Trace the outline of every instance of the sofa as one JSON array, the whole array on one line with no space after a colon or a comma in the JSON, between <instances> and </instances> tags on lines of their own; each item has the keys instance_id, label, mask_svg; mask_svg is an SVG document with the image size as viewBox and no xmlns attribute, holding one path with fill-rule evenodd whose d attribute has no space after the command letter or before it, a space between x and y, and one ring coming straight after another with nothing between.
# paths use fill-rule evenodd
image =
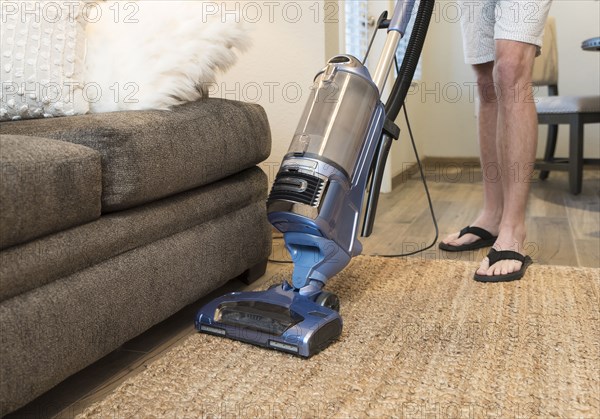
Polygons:
<instances>
[{"instance_id":1,"label":"sofa","mask_svg":"<svg viewBox=\"0 0 600 419\"><path fill-rule=\"evenodd\" d=\"M243 276L248 282L264 274L272 235L266 216L267 177L257 165L269 156L272 141L265 111L257 105L222 99L204 99L165 111L133 111L7 122L1 123L0 238L1 416L15 410L67 378L233 278Z\"/></svg>"}]
</instances>

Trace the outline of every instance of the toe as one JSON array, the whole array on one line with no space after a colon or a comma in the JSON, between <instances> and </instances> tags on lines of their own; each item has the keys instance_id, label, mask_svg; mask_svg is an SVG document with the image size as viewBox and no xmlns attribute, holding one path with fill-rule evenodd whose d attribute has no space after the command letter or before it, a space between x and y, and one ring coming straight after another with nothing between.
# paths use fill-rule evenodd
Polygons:
<instances>
[{"instance_id":1,"label":"toe","mask_svg":"<svg viewBox=\"0 0 600 419\"><path fill-rule=\"evenodd\" d=\"M489 267L489 261L488 257L485 257L482 261L479 268L476 273L479 275L487 275L487 274Z\"/></svg>"},{"instance_id":2,"label":"toe","mask_svg":"<svg viewBox=\"0 0 600 419\"><path fill-rule=\"evenodd\" d=\"M488 271L489 272L488 275L491 275L496 276L501 274L501 269L502 263L497 262L490 267Z\"/></svg>"},{"instance_id":3,"label":"toe","mask_svg":"<svg viewBox=\"0 0 600 419\"><path fill-rule=\"evenodd\" d=\"M447 236L444 240L443 238L442 243L455 246L456 244L456 240L458 237L458 233L457 233Z\"/></svg>"},{"instance_id":4,"label":"toe","mask_svg":"<svg viewBox=\"0 0 600 419\"><path fill-rule=\"evenodd\" d=\"M505 274L506 271L507 273L507 263L501 263L497 266L496 273L497 271L497 275L501 275Z\"/></svg>"},{"instance_id":5,"label":"toe","mask_svg":"<svg viewBox=\"0 0 600 419\"><path fill-rule=\"evenodd\" d=\"M512 271L512 262L511 264L509 260L508 263L501 263L500 269L500 273L501 275L505 275Z\"/></svg>"},{"instance_id":6,"label":"toe","mask_svg":"<svg viewBox=\"0 0 600 419\"><path fill-rule=\"evenodd\" d=\"M454 246L459 246L472 243L478 239L477 236L475 236L471 234L466 234L460 237L458 233L455 234L447 238L451 241L445 243Z\"/></svg>"},{"instance_id":7,"label":"toe","mask_svg":"<svg viewBox=\"0 0 600 419\"><path fill-rule=\"evenodd\" d=\"M489 276L493 276L498 275L498 265L497 263L493 265L488 269L488 274Z\"/></svg>"},{"instance_id":8,"label":"toe","mask_svg":"<svg viewBox=\"0 0 600 419\"><path fill-rule=\"evenodd\" d=\"M522 263L518 261L512 261L513 263L513 267L512 272L516 272L520 270L522 266Z\"/></svg>"},{"instance_id":9,"label":"toe","mask_svg":"<svg viewBox=\"0 0 600 419\"><path fill-rule=\"evenodd\" d=\"M519 271L521 269L522 263L518 261L514 260L504 260L496 262L493 266L488 266L490 261L486 260L486 264L482 263L481 267L477 272L478 274L483 275L494 276L505 275Z\"/></svg>"}]
</instances>

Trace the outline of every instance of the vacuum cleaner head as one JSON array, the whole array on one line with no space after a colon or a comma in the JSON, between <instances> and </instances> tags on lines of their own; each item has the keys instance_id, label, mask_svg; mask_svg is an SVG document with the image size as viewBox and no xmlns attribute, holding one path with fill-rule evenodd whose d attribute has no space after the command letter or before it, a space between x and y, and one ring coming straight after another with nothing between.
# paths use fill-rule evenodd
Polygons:
<instances>
[{"instance_id":1,"label":"vacuum cleaner head","mask_svg":"<svg viewBox=\"0 0 600 419\"><path fill-rule=\"evenodd\" d=\"M304 357L310 357L328 346L340 336L342 329L342 320L339 314L334 308L339 307L339 301L325 298L332 295L325 292L315 301L308 297L300 294L286 283L272 287L266 291L252 292L236 292L227 294L208 303L197 313L195 323L197 331L238 340Z\"/></svg>"}]
</instances>

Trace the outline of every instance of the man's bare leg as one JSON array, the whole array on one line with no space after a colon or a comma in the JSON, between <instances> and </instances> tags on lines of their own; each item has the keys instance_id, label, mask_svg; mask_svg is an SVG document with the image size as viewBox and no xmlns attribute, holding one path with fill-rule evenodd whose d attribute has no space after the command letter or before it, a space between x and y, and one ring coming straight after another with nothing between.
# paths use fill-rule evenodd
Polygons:
<instances>
[{"instance_id":1,"label":"man's bare leg","mask_svg":"<svg viewBox=\"0 0 600 419\"><path fill-rule=\"evenodd\" d=\"M501 170L500 177L503 197L502 216L499 227L498 238L493 247L497 250L512 250L522 254L526 236L525 219L526 208L537 144L537 118L535 106L532 99L531 76L536 49L534 45L508 40L496 40L496 60L493 74L497 89L498 103L498 112L496 136L497 153ZM510 273L521 269L521 262L513 260L500 261L490 267L486 257L477 272L480 275L497 275Z\"/></svg>"},{"instance_id":2,"label":"man's bare leg","mask_svg":"<svg viewBox=\"0 0 600 419\"><path fill-rule=\"evenodd\" d=\"M482 228L494 235L498 235L503 207L503 192L501 180L500 167L497 151L496 137L497 133L498 103L493 76L494 61L473 66L476 74L479 100L478 137L480 152L480 159L483 177L483 205L482 210L478 216L470 225ZM472 234L466 234L459 238L457 232L445 238L442 242L455 246L471 243L480 238Z\"/></svg>"}]
</instances>

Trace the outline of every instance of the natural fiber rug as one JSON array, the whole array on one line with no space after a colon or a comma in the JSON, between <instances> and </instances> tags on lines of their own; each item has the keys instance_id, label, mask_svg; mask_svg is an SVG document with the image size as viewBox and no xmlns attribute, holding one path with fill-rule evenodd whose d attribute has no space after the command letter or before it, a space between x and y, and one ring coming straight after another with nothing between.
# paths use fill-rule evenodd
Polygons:
<instances>
[{"instance_id":1,"label":"natural fiber rug","mask_svg":"<svg viewBox=\"0 0 600 419\"><path fill-rule=\"evenodd\" d=\"M309 360L220 338L198 334L192 335L142 372L126 381L105 399L87 408L81 417L238 418L384 418L596 418L600 417L599 269L532 265L522 281L499 284L481 284L471 279L476 263L359 257L327 286L341 297L344 331L341 340Z\"/></svg>"}]
</instances>

